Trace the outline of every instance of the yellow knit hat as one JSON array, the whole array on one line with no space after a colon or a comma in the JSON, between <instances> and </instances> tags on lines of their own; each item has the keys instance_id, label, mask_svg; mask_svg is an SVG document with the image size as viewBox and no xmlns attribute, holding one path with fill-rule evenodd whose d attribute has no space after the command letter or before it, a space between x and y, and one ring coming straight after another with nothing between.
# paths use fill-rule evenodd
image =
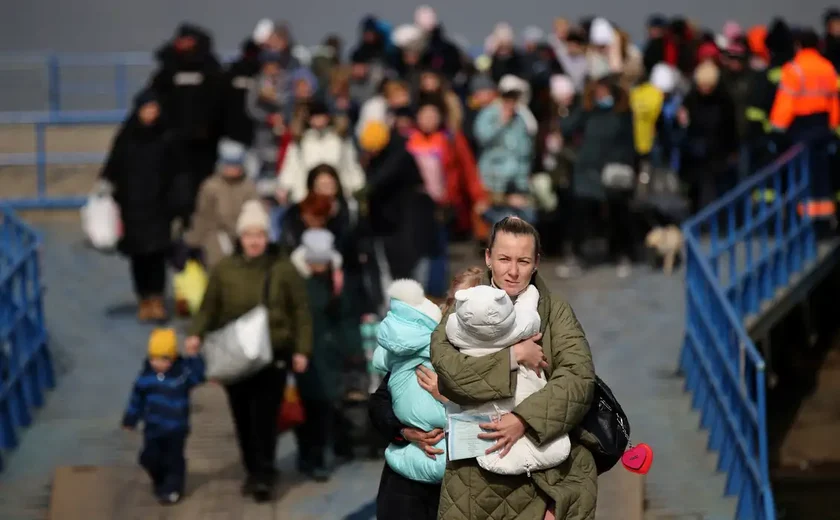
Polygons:
<instances>
[{"instance_id":1,"label":"yellow knit hat","mask_svg":"<svg viewBox=\"0 0 840 520\"><path fill-rule=\"evenodd\" d=\"M177 338L174 329L168 328L154 329L150 335L148 343L148 357L166 357L172 359L177 358Z\"/></svg>"},{"instance_id":2,"label":"yellow knit hat","mask_svg":"<svg viewBox=\"0 0 840 520\"><path fill-rule=\"evenodd\" d=\"M390 139L390 129L384 122L377 120L373 120L366 123L359 136L359 144L362 150L369 152L378 152L386 147Z\"/></svg>"}]
</instances>

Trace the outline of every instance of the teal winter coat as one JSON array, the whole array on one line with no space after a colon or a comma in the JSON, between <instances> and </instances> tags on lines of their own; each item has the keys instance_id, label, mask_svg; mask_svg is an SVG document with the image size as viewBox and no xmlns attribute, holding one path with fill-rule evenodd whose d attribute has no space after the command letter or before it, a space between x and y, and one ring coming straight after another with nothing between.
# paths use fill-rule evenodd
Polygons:
<instances>
[{"instance_id":1,"label":"teal winter coat","mask_svg":"<svg viewBox=\"0 0 840 520\"><path fill-rule=\"evenodd\" d=\"M445 427L446 417L444 406L418 384L415 370L421 364L434 371L430 359L430 342L432 333L438 325L436 321L410 306L392 298L389 312L379 327L377 348L374 354L374 369L390 373L389 386L395 414L404 425L416 427L424 431ZM427 483L441 483L445 471L446 455L438 455L435 460L430 459L419 447L413 444L398 446L390 444L385 453L386 461L395 472L411 480ZM435 447L445 451L445 440L441 440Z\"/></svg>"}]
</instances>

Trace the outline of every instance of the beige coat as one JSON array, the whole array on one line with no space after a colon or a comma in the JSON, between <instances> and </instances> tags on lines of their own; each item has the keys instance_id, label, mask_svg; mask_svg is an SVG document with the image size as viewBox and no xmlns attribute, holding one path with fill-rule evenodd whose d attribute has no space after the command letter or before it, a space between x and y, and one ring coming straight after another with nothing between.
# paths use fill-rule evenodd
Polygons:
<instances>
[{"instance_id":1,"label":"beige coat","mask_svg":"<svg viewBox=\"0 0 840 520\"><path fill-rule=\"evenodd\" d=\"M217 174L207 179L201 186L197 198L196 209L191 220L191 226L184 236L185 243L191 247L200 248L203 252L208 272L222 259L230 254L229 248L236 243L236 223L242 206L246 201L258 198L256 186L252 180L245 177L235 180L229 180Z\"/></svg>"}]
</instances>

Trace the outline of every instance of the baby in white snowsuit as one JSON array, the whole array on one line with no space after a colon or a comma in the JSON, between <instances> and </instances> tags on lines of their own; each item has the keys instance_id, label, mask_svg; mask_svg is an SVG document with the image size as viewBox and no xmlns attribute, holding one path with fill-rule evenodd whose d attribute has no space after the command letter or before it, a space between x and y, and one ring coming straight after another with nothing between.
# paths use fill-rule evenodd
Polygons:
<instances>
[{"instance_id":1,"label":"baby in white snowsuit","mask_svg":"<svg viewBox=\"0 0 840 520\"><path fill-rule=\"evenodd\" d=\"M503 290L485 284L455 292L455 311L447 318L446 331L449 341L464 354L477 357L489 355L531 337L540 332L541 320L537 310L540 293L532 284L518 296L515 305ZM497 452L477 458L478 463L483 469L499 474L509 475L527 473L557 466L568 457L571 447L568 435L564 435L542 446L536 446L532 440L525 436L518 440L504 458L500 458ZM521 365L518 369L516 390L513 398L489 402L463 410L477 414L495 415L510 412L525 399L545 386L547 382L543 371L536 372Z\"/></svg>"}]
</instances>

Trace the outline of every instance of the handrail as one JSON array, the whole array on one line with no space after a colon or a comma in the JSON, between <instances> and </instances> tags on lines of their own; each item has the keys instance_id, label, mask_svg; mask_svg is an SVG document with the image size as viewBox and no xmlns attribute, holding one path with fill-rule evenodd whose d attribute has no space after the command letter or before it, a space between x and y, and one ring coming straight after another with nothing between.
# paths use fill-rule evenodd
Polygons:
<instances>
[{"instance_id":1,"label":"handrail","mask_svg":"<svg viewBox=\"0 0 840 520\"><path fill-rule=\"evenodd\" d=\"M808 142L793 146L773 162L710 204L683 224L686 248L686 334L679 365L686 377L686 388L693 393L693 406L700 409L702 427L709 429L709 448L719 452L718 469L727 473L726 494L738 496L737 519L772 520L776 518L770 479L766 415L766 363L746 331L744 320L748 313L757 311L761 302L772 298L776 289L788 283L791 275L804 269L816 256L813 226L809 216L798 214L798 204L807 198L810 189L811 147L822 135ZM755 190L771 188L778 194L774 201L752 202ZM723 282L719 260L724 253L729 255L728 280ZM708 232L709 248L702 246L704 232ZM761 252L753 259L756 244ZM739 273L742 260L745 265Z\"/></svg>"},{"instance_id":2,"label":"handrail","mask_svg":"<svg viewBox=\"0 0 840 520\"><path fill-rule=\"evenodd\" d=\"M36 112L0 113L0 124L13 125L32 125L35 143L35 153L0 153L0 166L36 166L36 196L16 199L0 199L0 203L15 209L73 209L81 207L87 198L83 195L59 197L50 197L47 192L47 167L52 164L100 164L106 159L106 152L62 152L50 153L48 149L47 136L47 129L52 126L83 125L117 125L125 119L128 111L122 110L106 111Z\"/></svg>"},{"instance_id":3,"label":"handrail","mask_svg":"<svg viewBox=\"0 0 840 520\"><path fill-rule=\"evenodd\" d=\"M34 410L44 405L46 391L54 387L54 377L50 353L47 344L47 333L44 322L39 260L40 238L34 230L17 218L9 208L0 204L0 343L6 348L0 349L0 442L0 470L2 470L2 451L14 449L18 445L21 430L32 423Z\"/></svg>"}]
</instances>

